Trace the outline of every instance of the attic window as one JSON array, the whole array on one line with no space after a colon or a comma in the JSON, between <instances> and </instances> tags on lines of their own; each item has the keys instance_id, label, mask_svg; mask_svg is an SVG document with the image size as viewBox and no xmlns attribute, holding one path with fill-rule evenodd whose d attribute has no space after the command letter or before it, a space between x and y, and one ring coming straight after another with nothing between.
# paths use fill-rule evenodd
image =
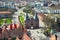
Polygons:
<instances>
[{"instance_id":1,"label":"attic window","mask_svg":"<svg viewBox=\"0 0 60 40\"><path fill-rule=\"evenodd\" d=\"M31 29L33 29L33 26L31 26Z\"/></svg>"}]
</instances>

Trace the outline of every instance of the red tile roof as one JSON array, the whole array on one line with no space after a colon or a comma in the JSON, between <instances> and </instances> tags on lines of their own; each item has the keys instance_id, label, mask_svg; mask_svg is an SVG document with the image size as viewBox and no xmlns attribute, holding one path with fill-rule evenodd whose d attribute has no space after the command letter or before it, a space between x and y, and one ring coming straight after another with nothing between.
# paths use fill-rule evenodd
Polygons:
<instances>
[{"instance_id":1,"label":"red tile roof","mask_svg":"<svg viewBox=\"0 0 60 40\"><path fill-rule=\"evenodd\" d=\"M15 30L17 27L17 25L15 23L14 26Z\"/></svg>"},{"instance_id":2,"label":"red tile roof","mask_svg":"<svg viewBox=\"0 0 60 40\"><path fill-rule=\"evenodd\" d=\"M45 16L46 15L39 13L41 14L38 14L40 20L43 20Z\"/></svg>"},{"instance_id":3,"label":"red tile roof","mask_svg":"<svg viewBox=\"0 0 60 40\"><path fill-rule=\"evenodd\" d=\"M42 17L46 16L45 15L40 13L39 15Z\"/></svg>"},{"instance_id":4,"label":"red tile roof","mask_svg":"<svg viewBox=\"0 0 60 40\"><path fill-rule=\"evenodd\" d=\"M0 11L0 14L11 14L11 12L9 11Z\"/></svg>"},{"instance_id":5,"label":"red tile roof","mask_svg":"<svg viewBox=\"0 0 60 40\"><path fill-rule=\"evenodd\" d=\"M31 40L29 36L25 33L24 32L23 38L26 40Z\"/></svg>"},{"instance_id":6,"label":"red tile roof","mask_svg":"<svg viewBox=\"0 0 60 40\"><path fill-rule=\"evenodd\" d=\"M7 29L3 29L2 32L3 35L6 35L6 37L12 36L12 37L16 37L16 35L20 35L21 32L22 38L24 38L25 40L31 40L30 37L26 34L27 30L25 29L26 28L21 26L20 24L15 24L17 26L17 29L16 30L13 29L13 26L14 24L10 24L11 27L8 26L8 28L11 28L11 29L8 30ZM11 31L12 28L13 30ZM13 33L12 35L11 33ZM19 29L19 30L18 29ZM16 33L17 33L17 34ZM16 35L15 34L16 34ZM4 37L4 36L3 37Z\"/></svg>"}]
</instances>

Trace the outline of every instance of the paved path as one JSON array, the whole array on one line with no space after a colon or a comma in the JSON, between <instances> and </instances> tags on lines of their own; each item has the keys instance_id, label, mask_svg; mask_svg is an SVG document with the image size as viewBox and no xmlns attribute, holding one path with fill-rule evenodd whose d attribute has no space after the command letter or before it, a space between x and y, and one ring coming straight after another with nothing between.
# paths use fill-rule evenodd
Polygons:
<instances>
[{"instance_id":1,"label":"paved path","mask_svg":"<svg viewBox=\"0 0 60 40\"><path fill-rule=\"evenodd\" d=\"M24 7L20 9L17 8L18 11L14 13L15 14L11 16L13 16L12 20L12 24L15 23L19 23L20 22L18 16L19 18L20 12L21 11L23 11Z\"/></svg>"},{"instance_id":2,"label":"paved path","mask_svg":"<svg viewBox=\"0 0 60 40\"><path fill-rule=\"evenodd\" d=\"M22 11L24 10L23 9L25 9L25 7L22 7L21 9L17 8L17 12L14 13L12 21L12 25L14 23L19 23L19 21L18 16L22 15L19 13L23 12L22 13L24 16L23 15L25 21L25 19L26 13ZM28 15L33 17L33 15L29 14Z\"/></svg>"}]
</instances>

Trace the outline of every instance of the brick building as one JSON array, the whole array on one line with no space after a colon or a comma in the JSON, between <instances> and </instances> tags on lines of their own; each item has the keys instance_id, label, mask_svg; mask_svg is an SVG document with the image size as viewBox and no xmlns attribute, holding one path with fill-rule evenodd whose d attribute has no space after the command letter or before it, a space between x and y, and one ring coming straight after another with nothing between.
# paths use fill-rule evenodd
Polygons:
<instances>
[{"instance_id":1,"label":"brick building","mask_svg":"<svg viewBox=\"0 0 60 40\"><path fill-rule=\"evenodd\" d=\"M26 40L27 37L27 40L31 40L30 37L25 33L27 32L26 29L19 24L9 24L11 25L6 26L8 27L4 26L1 28L0 29L1 34L0 32L0 38L1 40L5 40L6 38L6 40L19 39L20 40L21 39L22 40L24 37L24 40ZM17 39L17 37L18 37L18 38Z\"/></svg>"}]
</instances>

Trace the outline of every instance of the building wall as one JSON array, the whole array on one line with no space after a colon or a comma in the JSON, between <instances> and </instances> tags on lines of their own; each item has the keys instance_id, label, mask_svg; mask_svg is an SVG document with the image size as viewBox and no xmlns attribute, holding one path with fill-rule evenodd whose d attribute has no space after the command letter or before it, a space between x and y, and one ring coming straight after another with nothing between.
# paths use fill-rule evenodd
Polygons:
<instances>
[{"instance_id":1,"label":"building wall","mask_svg":"<svg viewBox=\"0 0 60 40\"><path fill-rule=\"evenodd\" d=\"M32 19L30 20L26 20L25 23L25 27L29 29L31 29L32 26L34 29L39 28L39 20L35 21L37 20Z\"/></svg>"}]
</instances>

